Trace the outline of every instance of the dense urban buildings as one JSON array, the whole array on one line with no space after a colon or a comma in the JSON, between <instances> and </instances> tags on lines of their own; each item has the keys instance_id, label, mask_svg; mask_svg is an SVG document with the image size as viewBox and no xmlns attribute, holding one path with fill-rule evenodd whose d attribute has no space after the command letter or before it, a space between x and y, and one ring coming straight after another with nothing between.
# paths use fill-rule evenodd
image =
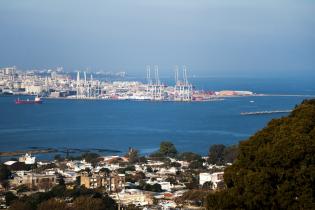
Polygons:
<instances>
[{"instance_id":1,"label":"dense urban buildings","mask_svg":"<svg viewBox=\"0 0 315 210\"><path fill-rule=\"evenodd\" d=\"M175 86L168 86L160 81L159 76L158 66L154 66L154 78L151 78L151 69L149 65L147 68L147 83L143 83L138 81L128 81L124 80L125 72L120 72L113 75L117 77L112 81L106 80L94 79L100 74L83 72L69 73L63 71L61 67L54 69L38 71L17 71L16 67L8 67L0 69L0 93L5 95L12 94L22 94L37 95L52 98L83 99L125 100L143 100L166 101L201 101L216 100L221 97L238 96L249 96L254 94L250 91L234 91L230 90L226 91L202 91L193 88L193 84L189 83L187 75L187 68L184 66L182 71L183 75L181 81L179 78L179 70L177 66L175 69Z\"/></svg>"}]
</instances>

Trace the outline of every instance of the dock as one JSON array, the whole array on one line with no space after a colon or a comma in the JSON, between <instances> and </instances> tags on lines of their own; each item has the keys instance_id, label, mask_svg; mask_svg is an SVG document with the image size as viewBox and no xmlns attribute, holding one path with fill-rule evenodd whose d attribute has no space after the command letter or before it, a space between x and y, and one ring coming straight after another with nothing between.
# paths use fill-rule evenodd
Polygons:
<instances>
[{"instance_id":1,"label":"dock","mask_svg":"<svg viewBox=\"0 0 315 210\"><path fill-rule=\"evenodd\" d=\"M263 111L247 112L242 112L239 114L244 115L260 115L269 114L284 113L289 113L293 111L291 110L276 110L272 111Z\"/></svg>"}]
</instances>

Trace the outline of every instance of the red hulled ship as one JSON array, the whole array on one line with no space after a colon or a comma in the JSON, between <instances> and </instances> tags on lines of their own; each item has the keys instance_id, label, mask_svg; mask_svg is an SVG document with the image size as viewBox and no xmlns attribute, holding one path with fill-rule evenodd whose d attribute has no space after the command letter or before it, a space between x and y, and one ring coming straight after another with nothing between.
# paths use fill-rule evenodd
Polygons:
<instances>
[{"instance_id":1,"label":"red hulled ship","mask_svg":"<svg viewBox=\"0 0 315 210\"><path fill-rule=\"evenodd\" d=\"M42 101L40 97L36 96L34 100L30 100L28 99L24 100L20 100L19 97L15 102L15 104L42 104L43 101Z\"/></svg>"}]
</instances>

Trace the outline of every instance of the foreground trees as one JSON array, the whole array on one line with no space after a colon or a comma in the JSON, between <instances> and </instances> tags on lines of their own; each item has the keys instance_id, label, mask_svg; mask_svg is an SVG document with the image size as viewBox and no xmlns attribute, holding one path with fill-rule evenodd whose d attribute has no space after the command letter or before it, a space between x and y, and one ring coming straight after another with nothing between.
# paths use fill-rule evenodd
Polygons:
<instances>
[{"instance_id":1,"label":"foreground trees","mask_svg":"<svg viewBox=\"0 0 315 210\"><path fill-rule=\"evenodd\" d=\"M314 209L315 163L315 100L304 101L300 106L299 106L287 117L271 121L266 128L258 132L248 140L240 143L239 148L239 154L235 163L226 169L224 177L227 189L224 191L208 195L206 205L208 209Z\"/></svg>"},{"instance_id":2,"label":"foreground trees","mask_svg":"<svg viewBox=\"0 0 315 210\"><path fill-rule=\"evenodd\" d=\"M96 210L112 210L117 209L117 205L115 201L106 194L102 193L101 189L87 189L83 187L75 188L71 190L66 189L66 187L61 185L57 185L47 192L38 192L31 195L19 198L11 196L10 199L10 203L7 204L10 205L9 210L87 210L91 209ZM69 199L74 201L70 204L65 201Z\"/></svg>"}]
</instances>

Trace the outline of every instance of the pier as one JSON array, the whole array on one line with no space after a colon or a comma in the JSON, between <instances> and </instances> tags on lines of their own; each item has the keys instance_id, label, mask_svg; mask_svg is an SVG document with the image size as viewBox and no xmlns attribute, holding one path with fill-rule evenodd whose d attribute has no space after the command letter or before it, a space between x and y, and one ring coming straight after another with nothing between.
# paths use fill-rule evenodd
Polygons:
<instances>
[{"instance_id":1,"label":"pier","mask_svg":"<svg viewBox=\"0 0 315 210\"><path fill-rule=\"evenodd\" d=\"M275 110L273 111L263 111L247 112L242 112L239 114L244 115L258 115L269 114L284 113L289 113L293 110Z\"/></svg>"}]
</instances>

